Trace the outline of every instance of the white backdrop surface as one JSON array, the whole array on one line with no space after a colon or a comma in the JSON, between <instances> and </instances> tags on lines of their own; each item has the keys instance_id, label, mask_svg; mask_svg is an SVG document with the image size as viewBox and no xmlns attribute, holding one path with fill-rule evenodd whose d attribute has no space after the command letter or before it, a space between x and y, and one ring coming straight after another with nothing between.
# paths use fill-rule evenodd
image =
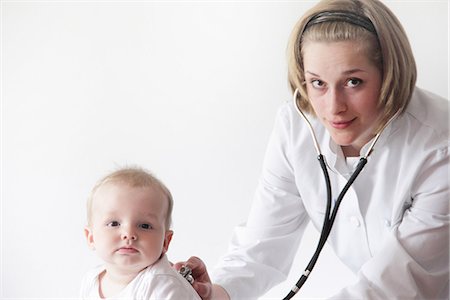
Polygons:
<instances>
[{"instance_id":1,"label":"white backdrop surface","mask_svg":"<svg viewBox=\"0 0 450 300\"><path fill-rule=\"evenodd\" d=\"M290 98L287 82L285 51L289 34L295 22L315 1L220 1L214 2L158 1L1 1L1 230L0 299L25 299L76 298L83 273L99 262L94 253L87 249L83 235L86 197L96 180L118 166L139 165L151 170L168 185L174 196L174 237L168 254L172 261L183 260L192 255L200 256L211 269L225 251L234 226L245 221L259 176L262 160L277 108ZM412 44L419 70L418 85L448 98L448 1L386 1L403 23ZM298 299L325 298L353 280L353 276L326 247L313 274L299 295ZM296 280L315 247L318 232L310 228L305 236L288 280L272 290L261 299L281 299Z\"/></svg>"}]
</instances>

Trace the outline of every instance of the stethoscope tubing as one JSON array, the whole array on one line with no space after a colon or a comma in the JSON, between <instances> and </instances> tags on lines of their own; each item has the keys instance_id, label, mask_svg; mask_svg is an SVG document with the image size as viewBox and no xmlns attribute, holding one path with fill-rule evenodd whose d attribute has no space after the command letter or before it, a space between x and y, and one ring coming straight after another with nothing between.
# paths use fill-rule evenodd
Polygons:
<instances>
[{"instance_id":1,"label":"stethoscope tubing","mask_svg":"<svg viewBox=\"0 0 450 300\"><path fill-rule=\"evenodd\" d=\"M294 106L298 113L303 119L308 126L311 135L318 155L317 158L320 164L324 177L327 193L327 205L320 237L315 251L303 273L298 281L283 300L289 300L296 294L307 280L309 275L312 271L327 240L331 232L332 227L336 218L337 212L344 197L350 187L356 179L368 161L368 157L372 153L373 149L381 134L390 122L397 117L398 113L393 116L383 127L374 138L366 153L360 160L357 166L344 187L339 194L332 210L332 194L331 183L325 158L321 152L320 147L311 124L308 119L298 106L297 101L298 89L296 89L293 96Z\"/></svg>"},{"instance_id":2,"label":"stethoscope tubing","mask_svg":"<svg viewBox=\"0 0 450 300\"><path fill-rule=\"evenodd\" d=\"M363 157L361 158L355 170L340 193L336 201L332 211L331 210L332 199L331 184L326 164L323 156L321 153L318 157L319 162L324 175L327 193L327 205L320 237L318 244L314 253L303 273L295 285L283 300L289 300L299 291L308 278L309 275L312 271L329 236L337 214L340 205L344 197L348 190L362 170L367 162L367 158Z\"/></svg>"}]
</instances>

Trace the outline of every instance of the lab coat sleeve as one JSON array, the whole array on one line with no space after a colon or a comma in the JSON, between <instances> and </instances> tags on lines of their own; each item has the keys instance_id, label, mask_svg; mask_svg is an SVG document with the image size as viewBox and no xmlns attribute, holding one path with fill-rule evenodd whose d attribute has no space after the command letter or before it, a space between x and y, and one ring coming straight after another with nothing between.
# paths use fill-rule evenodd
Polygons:
<instances>
[{"instance_id":1,"label":"lab coat sleeve","mask_svg":"<svg viewBox=\"0 0 450 300\"><path fill-rule=\"evenodd\" d=\"M213 281L225 288L232 299L254 299L263 294L276 284L286 279L308 219L304 209L294 181L293 170L289 160L290 143L289 138L289 124L288 117L285 113L286 106L279 111L266 153L261 178L257 188L247 223L236 228L228 251L212 274Z\"/></svg>"},{"instance_id":2,"label":"lab coat sleeve","mask_svg":"<svg viewBox=\"0 0 450 300\"><path fill-rule=\"evenodd\" d=\"M357 275L357 281L353 284L348 286L332 297L332 299L448 299L449 268L449 155L447 146L431 154L418 175L411 194L412 201L411 206L404 211L403 217L399 223L394 225L381 250L362 266Z\"/></svg>"}]
</instances>

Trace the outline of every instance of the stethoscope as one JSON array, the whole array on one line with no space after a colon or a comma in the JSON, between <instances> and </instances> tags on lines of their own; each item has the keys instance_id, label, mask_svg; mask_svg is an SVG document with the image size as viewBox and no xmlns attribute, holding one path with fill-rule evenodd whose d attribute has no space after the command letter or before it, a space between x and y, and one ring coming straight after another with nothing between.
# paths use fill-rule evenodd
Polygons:
<instances>
[{"instance_id":1,"label":"stethoscope","mask_svg":"<svg viewBox=\"0 0 450 300\"><path fill-rule=\"evenodd\" d=\"M315 265L329 235L336 217L337 212L343 198L348 190L362 170L366 164L373 149L381 134L389 123L399 114L397 113L388 121L376 135L373 139L365 155L361 157L356 168L339 194L335 202L333 209L331 209L332 203L332 199L331 184L325 159L320 149L318 142L311 124L303 112L299 108L297 103L298 89L296 89L293 96L294 106L299 115L303 118L307 125L311 134L317 154L317 158L322 169L325 181L327 193L327 204L322 229L317 247L312 257L300 278L288 294L283 300L291 299L301 288L308 278Z\"/></svg>"}]
</instances>

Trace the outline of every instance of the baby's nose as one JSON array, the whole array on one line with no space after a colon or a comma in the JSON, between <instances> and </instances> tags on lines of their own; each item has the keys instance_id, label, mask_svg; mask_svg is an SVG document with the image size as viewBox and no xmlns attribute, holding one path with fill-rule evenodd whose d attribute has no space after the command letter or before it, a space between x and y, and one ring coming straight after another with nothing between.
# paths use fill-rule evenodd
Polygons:
<instances>
[{"instance_id":1,"label":"baby's nose","mask_svg":"<svg viewBox=\"0 0 450 300\"><path fill-rule=\"evenodd\" d=\"M124 231L121 236L122 240L137 240L137 235L133 232L130 230L124 230Z\"/></svg>"}]
</instances>

